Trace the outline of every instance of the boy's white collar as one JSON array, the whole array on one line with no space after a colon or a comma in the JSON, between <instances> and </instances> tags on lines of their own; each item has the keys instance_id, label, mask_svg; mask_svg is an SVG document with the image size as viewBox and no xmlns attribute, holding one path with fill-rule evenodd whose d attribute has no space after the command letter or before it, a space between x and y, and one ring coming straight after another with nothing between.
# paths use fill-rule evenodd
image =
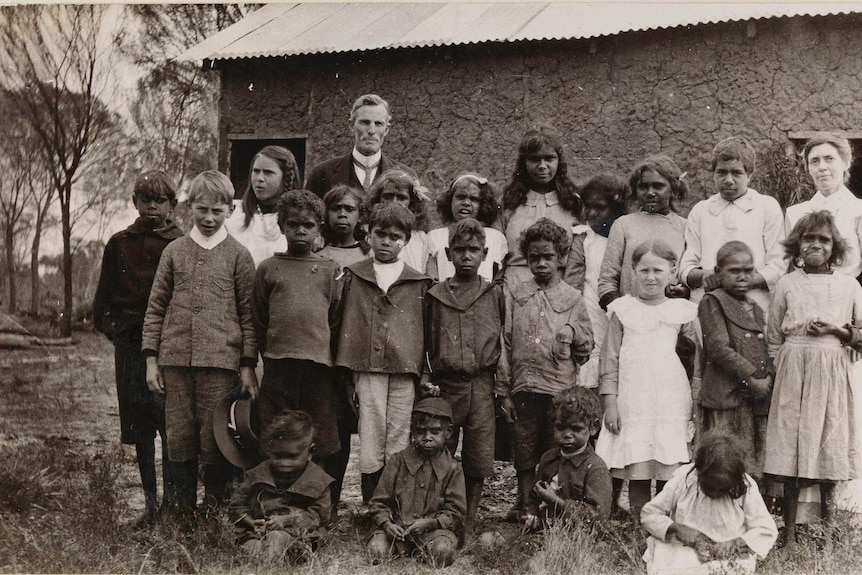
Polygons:
<instances>
[{"instance_id":1,"label":"boy's white collar","mask_svg":"<svg viewBox=\"0 0 862 575\"><path fill-rule=\"evenodd\" d=\"M211 250L227 238L228 233L225 227L223 226L214 234L208 237L201 233L199 229L194 225L189 233L190 238L201 247L206 250Z\"/></svg>"}]
</instances>

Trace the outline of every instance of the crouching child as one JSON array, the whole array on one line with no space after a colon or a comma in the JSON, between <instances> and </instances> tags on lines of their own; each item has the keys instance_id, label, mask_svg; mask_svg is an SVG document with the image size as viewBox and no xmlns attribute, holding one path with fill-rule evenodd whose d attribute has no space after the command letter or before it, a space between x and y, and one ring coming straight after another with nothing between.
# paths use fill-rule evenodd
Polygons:
<instances>
[{"instance_id":1,"label":"crouching child","mask_svg":"<svg viewBox=\"0 0 862 575\"><path fill-rule=\"evenodd\" d=\"M306 412L286 410L271 421L262 431L260 449L268 459L246 472L245 479L234 494L229 507L230 517L235 527L238 542L245 551L254 557L263 559L297 561L316 549L319 532L328 522L331 504L330 485L334 480L312 461L314 427L310 416Z\"/></svg>"},{"instance_id":2,"label":"crouching child","mask_svg":"<svg viewBox=\"0 0 862 575\"><path fill-rule=\"evenodd\" d=\"M381 477L370 503L370 515L379 529L374 532L368 544L368 550L375 564L390 557L408 554L420 556L437 568L453 564L466 509L464 476L459 464L444 446L452 431L452 413L449 404L443 398L427 398L418 402L413 409L411 423L411 445L393 456L386 464Z\"/></svg>"},{"instance_id":3,"label":"crouching child","mask_svg":"<svg viewBox=\"0 0 862 575\"><path fill-rule=\"evenodd\" d=\"M536 481L525 510L527 527L534 529L551 524L556 520L566 520L582 515L583 509L600 519L609 519L612 497L612 482L609 470L604 462L595 452L588 440L600 430L601 407L595 390L579 387L571 387L558 394L553 401L555 447L545 452L539 463Z\"/></svg>"}]
</instances>

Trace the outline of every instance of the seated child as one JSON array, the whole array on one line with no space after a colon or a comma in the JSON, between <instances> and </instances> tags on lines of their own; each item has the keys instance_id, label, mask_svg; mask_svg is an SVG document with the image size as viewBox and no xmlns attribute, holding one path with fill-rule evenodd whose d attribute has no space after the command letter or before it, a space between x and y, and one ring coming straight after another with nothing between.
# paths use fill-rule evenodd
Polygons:
<instances>
[{"instance_id":1,"label":"seated child","mask_svg":"<svg viewBox=\"0 0 862 575\"><path fill-rule=\"evenodd\" d=\"M597 393L593 390L580 387L571 387L554 397L554 436L557 446L545 452L539 463L536 483L531 493L525 510L527 527L534 529L552 523L556 519L570 519L577 508L591 509L599 519L607 519L610 515L612 496L612 483L610 473L603 460L597 456L588 439L599 432L602 412Z\"/></svg>"},{"instance_id":2,"label":"seated child","mask_svg":"<svg viewBox=\"0 0 862 575\"><path fill-rule=\"evenodd\" d=\"M452 414L450 406L443 398L424 398L413 407L411 423L411 446L394 455L387 463L370 503L370 515L379 529L372 536L368 544L368 550L375 564L395 554L418 553L435 567L446 567L455 561L458 538L465 512L465 485L461 466L446 449L445 442L452 434Z\"/></svg>"},{"instance_id":3,"label":"seated child","mask_svg":"<svg viewBox=\"0 0 862 575\"><path fill-rule=\"evenodd\" d=\"M768 354L765 333L766 325L763 311L748 295L754 285L755 265L753 253L749 246L739 240L726 243L717 251L715 273L722 287L706 294L700 302L698 313L703 332L704 363L699 403L702 410L700 421L702 432L720 429L737 437L742 443L747 459L746 469L760 482L762 474L766 427L774 370Z\"/></svg>"},{"instance_id":4,"label":"seated child","mask_svg":"<svg viewBox=\"0 0 862 575\"><path fill-rule=\"evenodd\" d=\"M662 491L642 508L641 523L649 534L647 549L643 557L649 573L754 573L756 566L756 557L764 558L775 543L778 531L753 478L745 472L745 451L733 436L712 431L704 436L695 455L694 463L686 464L677 469Z\"/></svg>"},{"instance_id":5,"label":"seated child","mask_svg":"<svg viewBox=\"0 0 862 575\"><path fill-rule=\"evenodd\" d=\"M548 219L542 218L522 233L520 248L533 276L528 282L507 284L505 295L506 312L503 334L503 350L498 368L498 378L494 390L500 401L500 407L509 421L514 421L514 459L518 485L518 500L506 517L510 520L521 520L535 480L535 470L541 456L554 445L554 430L550 416L553 397L575 382L579 365L587 361L593 346L592 332L588 312L580 292L561 280L560 262L566 257L571 241L566 230Z\"/></svg>"},{"instance_id":6,"label":"seated child","mask_svg":"<svg viewBox=\"0 0 862 575\"><path fill-rule=\"evenodd\" d=\"M229 507L230 517L235 528L238 544L252 556L273 560L296 559L315 546L319 529L327 524L330 514L330 485L333 480L318 466L310 460L313 447L314 427L310 416L302 411L286 410L277 416L263 429L260 445L261 452L269 458L246 472L244 481L234 493Z\"/></svg>"},{"instance_id":7,"label":"seated child","mask_svg":"<svg viewBox=\"0 0 862 575\"><path fill-rule=\"evenodd\" d=\"M465 218L444 229L448 234L445 251L455 271L454 275L431 287L425 297L424 322L428 372L423 378L421 389L425 394L441 396L452 405L454 432L446 444L453 455L457 447L461 428L465 431L461 454L467 491L467 517L465 521L465 537L470 536L485 478L494 475L494 439L495 435L494 376L500 354L500 334L505 313L505 302L501 286L491 283L478 272L488 252L484 226L475 219Z\"/></svg>"}]
</instances>

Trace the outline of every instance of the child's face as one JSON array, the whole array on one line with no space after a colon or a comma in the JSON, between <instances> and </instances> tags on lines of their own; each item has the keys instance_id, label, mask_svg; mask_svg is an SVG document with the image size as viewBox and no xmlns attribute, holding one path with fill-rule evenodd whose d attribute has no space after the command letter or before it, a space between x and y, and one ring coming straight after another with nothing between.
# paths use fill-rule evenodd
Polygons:
<instances>
[{"instance_id":1,"label":"child's face","mask_svg":"<svg viewBox=\"0 0 862 575\"><path fill-rule=\"evenodd\" d=\"M251 179L252 189L258 200L265 201L276 198L282 190L283 186L283 172L278 163L274 160L264 155L258 155L253 164L252 168Z\"/></svg>"},{"instance_id":2,"label":"child's face","mask_svg":"<svg viewBox=\"0 0 862 575\"><path fill-rule=\"evenodd\" d=\"M481 200L481 191L475 182L467 180L458 184L453 194L451 204L451 210L455 220L456 221L468 218L477 218L479 211Z\"/></svg>"},{"instance_id":3,"label":"child's face","mask_svg":"<svg viewBox=\"0 0 862 575\"><path fill-rule=\"evenodd\" d=\"M600 229L607 224L611 214L611 207L604 193L585 191L583 196L584 210L584 216L587 224L594 230Z\"/></svg>"},{"instance_id":4,"label":"child's face","mask_svg":"<svg viewBox=\"0 0 862 575\"><path fill-rule=\"evenodd\" d=\"M716 266L715 271L720 279L722 288L734 297L741 298L749 291L755 269L752 256L748 253L739 251L730 255L724 262L723 266Z\"/></svg>"},{"instance_id":5,"label":"child's face","mask_svg":"<svg viewBox=\"0 0 862 575\"><path fill-rule=\"evenodd\" d=\"M455 238L454 243L449 247L445 248L446 256L452 263L456 270L456 274L459 278L466 279L476 276L480 265L487 255L487 250L480 238L472 237L468 239L460 238Z\"/></svg>"},{"instance_id":6,"label":"child's face","mask_svg":"<svg viewBox=\"0 0 862 575\"><path fill-rule=\"evenodd\" d=\"M803 234L800 239L800 249L804 262L806 268L820 269L828 267L828 263L832 255L833 241L831 230L825 227L820 227L808 231Z\"/></svg>"},{"instance_id":7,"label":"child's face","mask_svg":"<svg viewBox=\"0 0 862 575\"><path fill-rule=\"evenodd\" d=\"M146 224L153 228L158 228L163 227L166 219L176 204L176 200L171 200L161 193L157 196L141 194L137 194L133 196L133 202L140 216Z\"/></svg>"},{"instance_id":8,"label":"child's face","mask_svg":"<svg viewBox=\"0 0 862 575\"><path fill-rule=\"evenodd\" d=\"M210 194L205 194L190 204L194 225L205 237L211 237L220 230L226 219L233 212L233 206L224 203Z\"/></svg>"},{"instance_id":9,"label":"child's face","mask_svg":"<svg viewBox=\"0 0 862 575\"><path fill-rule=\"evenodd\" d=\"M392 226L382 228L375 225L372 229L369 235L370 244L374 254L374 259L381 263L391 263L396 261L400 252L407 243L405 232L399 228Z\"/></svg>"},{"instance_id":10,"label":"child's face","mask_svg":"<svg viewBox=\"0 0 862 575\"><path fill-rule=\"evenodd\" d=\"M569 417L564 421L559 419L555 421L554 428L554 438L561 452L564 456L573 454L584 447L592 434L598 432L598 426L596 421L592 424L583 417Z\"/></svg>"},{"instance_id":11,"label":"child's face","mask_svg":"<svg viewBox=\"0 0 862 575\"><path fill-rule=\"evenodd\" d=\"M526 172L536 188L547 188L555 178L558 169L559 157L554 148L546 144L525 156L525 160Z\"/></svg>"},{"instance_id":12,"label":"child's face","mask_svg":"<svg viewBox=\"0 0 862 575\"><path fill-rule=\"evenodd\" d=\"M410 201L410 194L409 190L403 188L396 183L391 181L385 183L380 196L382 203L397 203L409 209Z\"/></svg>"},{"instance_id":13,"label":"child's face","mask_svg":"<svg viewBox=\"0 0 862 575\"><path fill-rule=\"evenodd\" d=\"M718 466L714 466L717 468L710 469L708 473L698 473L698 485L701 491L711 499L717 499L728 495L735 486L734 479L729 471Z\"/></svg>"},{"instance_id":14,"label":"child's face","mask_svg":"<svg viewBox=\"0 0 862 575\"><path fill-rule=\"evenodd\" d=\"M411 441L419 453L422 457L431 458L435 456L442 451L445 445L445 441L451 436L451 424L435 418L424 418L411 424Z\"/></svg>"},{"instance_id":15,"label":"child's face","mask_svg":"<svg viewBox=\"0 0 862 575\"><path fill-rule=\"evenodd\" d=\"M311 436L291 439L275 439L267 442L264 450L270 459L270 468L273 474L284 477L298 474L304 470L310 459L313 445Z\"/></svg>"},{"instance_id":16,"label":"child's face","mask_svg":"<svg viewBox=\"0 0 862 575\"><path fill-rule=\"evenodd\" d=\"M674 266L666 260L650 252L643 255L643 256L634 269L639 291L639 297L644 300L654 300L663 298L665 294L665 288L671 281L674 271Z\"/></svg>"},{"instance_id":17,"label":"child's face","mask_svg":"<svg viewBox=\"0 0 862 575\"><path fill-rule=\"evenodd\" d=\"M714 184L718 192L723 199L730 202L743 196L747 192L749 177L741 160L737 159L731 160L719 160L716 164L713 174Z\"/></svg>"},{"instance_id":18,"label":"child's face","mask_svg":"<svg viewBox=\"0 0 862 575\"><path fill-rule=\"evenodd\" d=\"M547 240L539 240L529 243L526 257L530 271L539 285L546 285L557 276L560 262L560 257L553 243Z\"/></svg>"},{"instance_id":19,"label":"child's face","mask_svg":"<svg viewBox=\"0 0 862 575\"><path fill-rule=\"evenodd\" d=\"M327 225L332 234L337 237L346 238L351 238L359 219L359 207L357 199L351 196L346 196L330 205L327 211Z\"/></svg>"},{"instance_id":20,"label":"child's face","mask_svg":"<svg viewBox=\"0 0 862 575\"><path fill-rule=\"evenodd\" d=\"M283 224L283 232L287 241L288 247L288 252L292 255L306 255L310 253L314 242L319 237L319 225L314 215L310 211L300 209L292 208L287 211Z\"/></svg>"},{"instance_id":21,"label":"child's face","mask_svg":"<svg viewBox=\"0 0 862 575\"><path fill-rule=\"evenodd\" d=\"M636 189L636 196L641 209L649 213L665 213L669 210L669 206L671 193L671 187L669 182L655 170L647 169L642 173Z\"/></svg>"}]
</instances>

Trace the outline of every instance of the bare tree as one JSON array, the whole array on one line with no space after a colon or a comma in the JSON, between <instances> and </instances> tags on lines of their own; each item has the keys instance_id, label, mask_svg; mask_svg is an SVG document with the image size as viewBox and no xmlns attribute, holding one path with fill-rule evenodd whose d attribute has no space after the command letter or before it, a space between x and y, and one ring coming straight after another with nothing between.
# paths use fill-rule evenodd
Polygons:
<instances>
[{"instance_id":1,"label":"bare tree","mask_svg":"<svg viewBox=\"0 0 862 575\"><path fill-rule=\"evenodd\" d=\"M139 4L128 7L134 18L141 23L141 35L123 38L120 45L124 53L148 71L138 82L137 96L131 106L136 135L140 143L140 154L148 166L157 167L171 173L180 187L199 171L214 167L217 149L217 119L218 77L202 70L195 63L173 61L180 53L240 19L252 9L252 5L234 4Z\"/></svg>"},{"instance_id":2,"label":"bare tree","mask_svg":"<svg viewBox=\"0 0 862 575\"><path fill-rule=\"evenodd\" d=\"M40 311L42 284L39 274L41 242L43 231L51 226L56 225L56 221L50 217L49 212L56 196L56 188L53 186L49 171L45 169L35 171L31 180L31 188L28 203L28 209L31 213L31 219L33 223L31 231L32 235L30 257L30 278L31 292L30 313L34 316L38 315Z\"/></svg>"},{"instance_id":3,"label":"bare tree","mask_svg":"<svg viewBox=\"0 0 862 575\"><path fill-rule=\"evenodd\" d=\"M63 335L71 335L73 295L71 235L72 231L71 211L74 185L83 161L110 123L111 116L99 98L106 85L98 73L100 61L109 56L101 50L100 33L104 7L96 5L34 5L3 8L0 14L0 71L7 88L26 88L12 90L17 108L24 114L39 137L50 169L49 174L60 204L63 245L64 309L60 328Z\"/></svg>"}]
</instances>

